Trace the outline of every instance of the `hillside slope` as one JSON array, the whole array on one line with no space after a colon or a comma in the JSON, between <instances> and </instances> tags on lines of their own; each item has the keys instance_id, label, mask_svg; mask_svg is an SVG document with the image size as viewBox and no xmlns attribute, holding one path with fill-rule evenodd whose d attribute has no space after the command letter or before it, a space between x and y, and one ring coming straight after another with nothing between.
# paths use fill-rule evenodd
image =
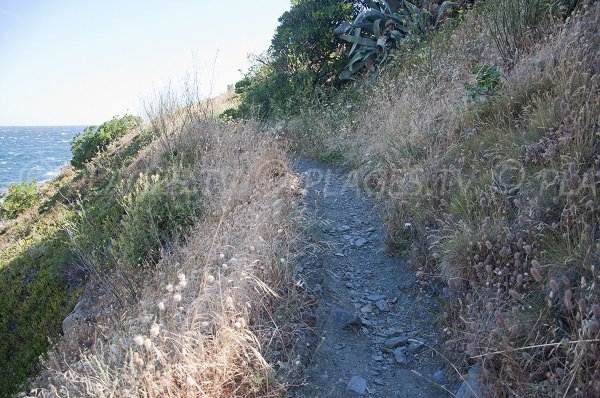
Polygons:
<instances>
[{"instance_id":1,"label":"hillside slope","mask_svg":"<svg viewBox=\"0 0 600 398\"><path fill-rule=\"evenodd\" d=\"M389 250L411 253L416 274L424 280L444 281L446 302L442 312L447 350L456 366L464 372L472 365L480 364L493 396L540 397L599 396L600 297L598 267L600 259L600 99L600 3L593 1L582 2L565 22L548 14L535 20L537 25L523 27L529 34L517 36L519 13L510 15L512 2L489 1L437 31L429 40L399 51L396 61L388 65L376 83L359 83L325 103L304 110L281 127L301 152L342 164L362 177L363 188L379 199L385 210Z\"/></svg>"}]
</instances>

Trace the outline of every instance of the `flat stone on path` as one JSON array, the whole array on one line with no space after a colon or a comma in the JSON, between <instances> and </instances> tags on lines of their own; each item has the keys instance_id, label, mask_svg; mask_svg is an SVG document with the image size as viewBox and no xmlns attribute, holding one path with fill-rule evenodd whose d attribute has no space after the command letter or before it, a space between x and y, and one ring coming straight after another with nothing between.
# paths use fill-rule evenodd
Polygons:
<instances>
[{"instance_id":1,"label":"flat stone on path","mask_svg":"<svg viewBox=\"0 0 600 398\"><path fill-rule=\"evenodd\" d=\"M363 238L358 238L354 243L355 246L359 248L363 246L368 242L367 240Z\"/></svg>"},{"instance_id":2,"label":"flat stone on path","mask_svg":"<svg viewBox=\"0 0 600 398\"><path fill-rule=\"evenodd\" d=\"M356 327L361 325L361 319L355 314L353 314L348 311L341 309L335 309L333 312L333 316L336 326L341 329L345 329L351 327Z\"/></svg>"},{"instance_id":3,"label":"flat stone on path","mask_svg":"<svg viewBox=\"0 0 600 398\"><path fill-rule=\"evenodd\" d=\"M386 300L380 300L376 302L376 304L377 308L381 311L389 311L389 306Z\"/></svg>"},{"instance_id":4,"label":"flat stone on path","mask_svg":"<svg viewBox=\"0 0 600 398\"><path fill-rule=\"evenodd\" d=\"M349 394L350 397L356 397L361 396L366 394L367 383L365 379L359 376L353 376L350 380L347 385L346 390Z\"/></svg>"},{"instance_id":5,"label":"flat stone on path","mask_svg":"<svg viewBox=\"0 0 600 398\"><path fill-rule=\"evenodd\" d=\"M401 348L398 348L393 351L395 361L399 364L403 365L407 365L409 361L408 360L408 359Z\"/></svg>"},{"instance_id":6,"label":"flat stone on path","mask_svg":"<svg viewBox=\"0 0 600 398\"><path fill-rule=\"evenodd\" d=\"M383 343L383 347L389 349L393 349L398 347L399 346L408 344L409 338L405 336L400 336L398 337L390 338Z\"/></svg>"}]
</instances>

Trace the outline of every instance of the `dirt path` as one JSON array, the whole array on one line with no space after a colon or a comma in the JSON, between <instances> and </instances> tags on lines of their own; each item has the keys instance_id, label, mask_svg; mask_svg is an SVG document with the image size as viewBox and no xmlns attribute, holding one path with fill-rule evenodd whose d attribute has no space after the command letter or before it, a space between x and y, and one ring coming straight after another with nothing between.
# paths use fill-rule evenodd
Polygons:
<instances>
[{"instance_id":1,"label":"dirt path","mask_svg":"<svg viewBox=\"0 0 600 398\"><path fill-rule=\"evenodd\" d=\"M403 259L387 256L383 251L384 230L381 217L361 191L346 182L345 177L324 165L300 159L295 166L303 175L308 191L305 201L308 219L314 223L309 238L315 245L298 263L299 276L306 282L307 289L317 299L316 322L312 340L308 339L312 352L305 371L305 384L291 394L292 397L313 398L360 396L389 398L398 397L444 397L450 395L430 380L446 383L448 379L443 360L429 348L437 346L438 332L433 326L437 309L434 301L429 294L421 289L415 278L415 271L408 268Z\"/></svg>"}]
</instances>

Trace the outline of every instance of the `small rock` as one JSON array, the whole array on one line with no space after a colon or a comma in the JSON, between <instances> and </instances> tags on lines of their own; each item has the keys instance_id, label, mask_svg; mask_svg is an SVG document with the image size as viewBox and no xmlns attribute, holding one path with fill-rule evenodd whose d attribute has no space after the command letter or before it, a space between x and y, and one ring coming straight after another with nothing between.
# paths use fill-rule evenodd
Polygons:
<instances>
[{"instance_id":1,"label":"small rock","mask_svg":"<svg viewBox=\"0 0 600 398\"><path fill-rule=\"evenodd\" d=\"M361 321L360 317L345 310L341 309L335 309L333 312L333 316L335 324L341 329L344 329L352 327L357 327L361 325Z\"/></svg>"},{"instance_id":2,"label":"small rock","mask_svg":"<svg viewBox=\"0 0 600 398\"><path fill-rule=\"evenodd\" d=\"M400 337L395 337L387 339L383 344L383 347L389 349L393 349L399 347L397 346L405 345L407 344L409 339L405 336L398 336Z\"/></svg>"},{"instance_id":3,"label":"small rock","mask_svg":"<svg viewBox=\"0 0 600 398\"><path fill-rule=\"evenodd\" d=\"M365 379L359 376L353 376L350 380L347 385L346 390L349 394L349 396L353 397L357 397L366 394L367 383Z\"/></svg>"},{"instance_id":4,"label":"small rock","mask_svg":"<svg viewBox=\"0 0 600 398\"><path fill-rule=\"evenodd\" d=\"M414 353L424 347L424 343L423 343L419 341L412 341L408 347L408 351L411 353Z\"/></svg>"},{"instance_id":5,"label":"small rock","mask_svg":"<svg viewBox=\"0 0 600 398\"><path fill-rule=\"evenodd\" d=\"M369 300L374 301L378 301L386 298L384 297L386 296L379 294L375 294L371 293L373 294L369 294L365 297Z\"/></svg>"},{"instance_id":6,"label":"small rock","mask_svg":"<svg viewBox=\"0 0 600 398\"><path fill-rule=\"evenodd\" d=\"M334 254L336 255L334 256L341 257L345 257L345 255L343 253L339 252Z\"/></svg>"},{"instance_id":7,"label":"small rock","mask_svg":"<svg viewBox=\"0 0 600 398\"><path fill-rule=\"evenodd\" d=\"M396 337L404 335L404 330L399 328L390 328L385 331L385 337Z\"/></svg>"},{"instance_id":8,"label":"small rock","mask_svg":"<svg viewBox=\"0 0 600 398\"><path fill-rule=\"evenodd\" d=\"M376 302L376 304L377 308L381 311L389 311L389 306L386 300L380 300Z\"/></svg>"},{"instance_id":9,"label":"small rock","mask_svg":"<svg viewBox=\"0 0 600 398\"><path fill-rule=\"evenodd\" d=\"M446 380L445 379L445 374L443 370L438 370L440 371L436 371L432 376L433 381L438 384L442 385L445 384Z\"/></svg>"},{"instance_id":10,"label":"small rock","mask_svg":"<svg viewBox=\"0 0 600 398\"><path fill-rule=\"evenodd\" d=\"M372 306L372 304L368 303L361 308L361 312L366 313L371 313L373 309Z\"/></svg>"},{"instance_id":11,"label":"small rock","mask_svg":"<svg viewBox=\"0 0 600 398\"><path fill-rule=\"evenodd\" d=\"M367 240L363 238L358 238L354 243L355 246L359 248L363 246L368 242Z\"/></svg>"},{"instance_id":12,"label":"small rock","mask_svg":"<svg viewBox=\"0 0 600 398\"><path fill-rule=\"evenodd\" d=\"M343 225L338 228L338 230L341 232L345 232L350 230L351 229L350 227L346 225Z\"/></svg>"},{"instance_id":13,"label":"small rock","mask_svg":"<svg viewBox=\"0 0 600 398\"><path fill-rule=\"evenodd\" d=\"M361 321L363 326L373 327L377 324L373 321L365 319L362 319Z\"/></svg>"},{"instance_id":14,"label":"small rock","mask_svg":"<svg viewBox=\"0 0 600 398\"><path fill-rule=\"evenodd\" d=\"M374 360L378 362L379 362L384 360L383 356L379 355L375 355L371 358Z\"/></svg>"},{"instance_id":15,"label":"small rock","mask_svg":"<svg viewBox=\"0 0 600 398\"><path fill-rule=\"evenodd\" d=\"M474 398L481 397L485 396L482 388L481 379L480 381L481 368L478 364L469 369L467 378L461 385L459 389L456 394L456 398Z\"/></svg>"},{"instance_id":16,"label":"small rock","mask_svg":"<svg viewBox=\"0 0 600 398\"><path fill-rule=\"evenodd\" d=\"M408 359L401 348L396 348L398 349L393 350L394 358L397 363L401 365L407 365L409 361L408 360Z\"/></svg>"}]
</instances>

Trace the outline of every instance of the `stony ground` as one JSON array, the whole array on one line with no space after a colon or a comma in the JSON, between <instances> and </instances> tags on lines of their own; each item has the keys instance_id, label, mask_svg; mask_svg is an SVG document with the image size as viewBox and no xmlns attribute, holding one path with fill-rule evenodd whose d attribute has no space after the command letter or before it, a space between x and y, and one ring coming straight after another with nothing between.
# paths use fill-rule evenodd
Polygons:
<instances>
[{"instance_id":1,"label":"stony ground","mask_svg":"<svg viewBox=\"0 0 600 398\"><path fill-rule=\"evenodd\" d=\"M314 313L315 325L301 344L309 347L309 358L306 363L304 384L291 393L292 397L314 398L359 396L388 398L397 397L440 397L451 396L440 385L456 392L455 377L449 373L447 365L434 349L438 344L439 331L434 325L438 309L430 292L415 279L415 270L409 269L404 259L387 255L384 251L384 231L381 217L372 204L359 189L341 174L320 164L300 159L295 166L303 175L308 192L305 199L306 213L310 227L306 236L310 241L309 249L298 263L298 275L317 302Z\"/></svg>"}]
</instances>

